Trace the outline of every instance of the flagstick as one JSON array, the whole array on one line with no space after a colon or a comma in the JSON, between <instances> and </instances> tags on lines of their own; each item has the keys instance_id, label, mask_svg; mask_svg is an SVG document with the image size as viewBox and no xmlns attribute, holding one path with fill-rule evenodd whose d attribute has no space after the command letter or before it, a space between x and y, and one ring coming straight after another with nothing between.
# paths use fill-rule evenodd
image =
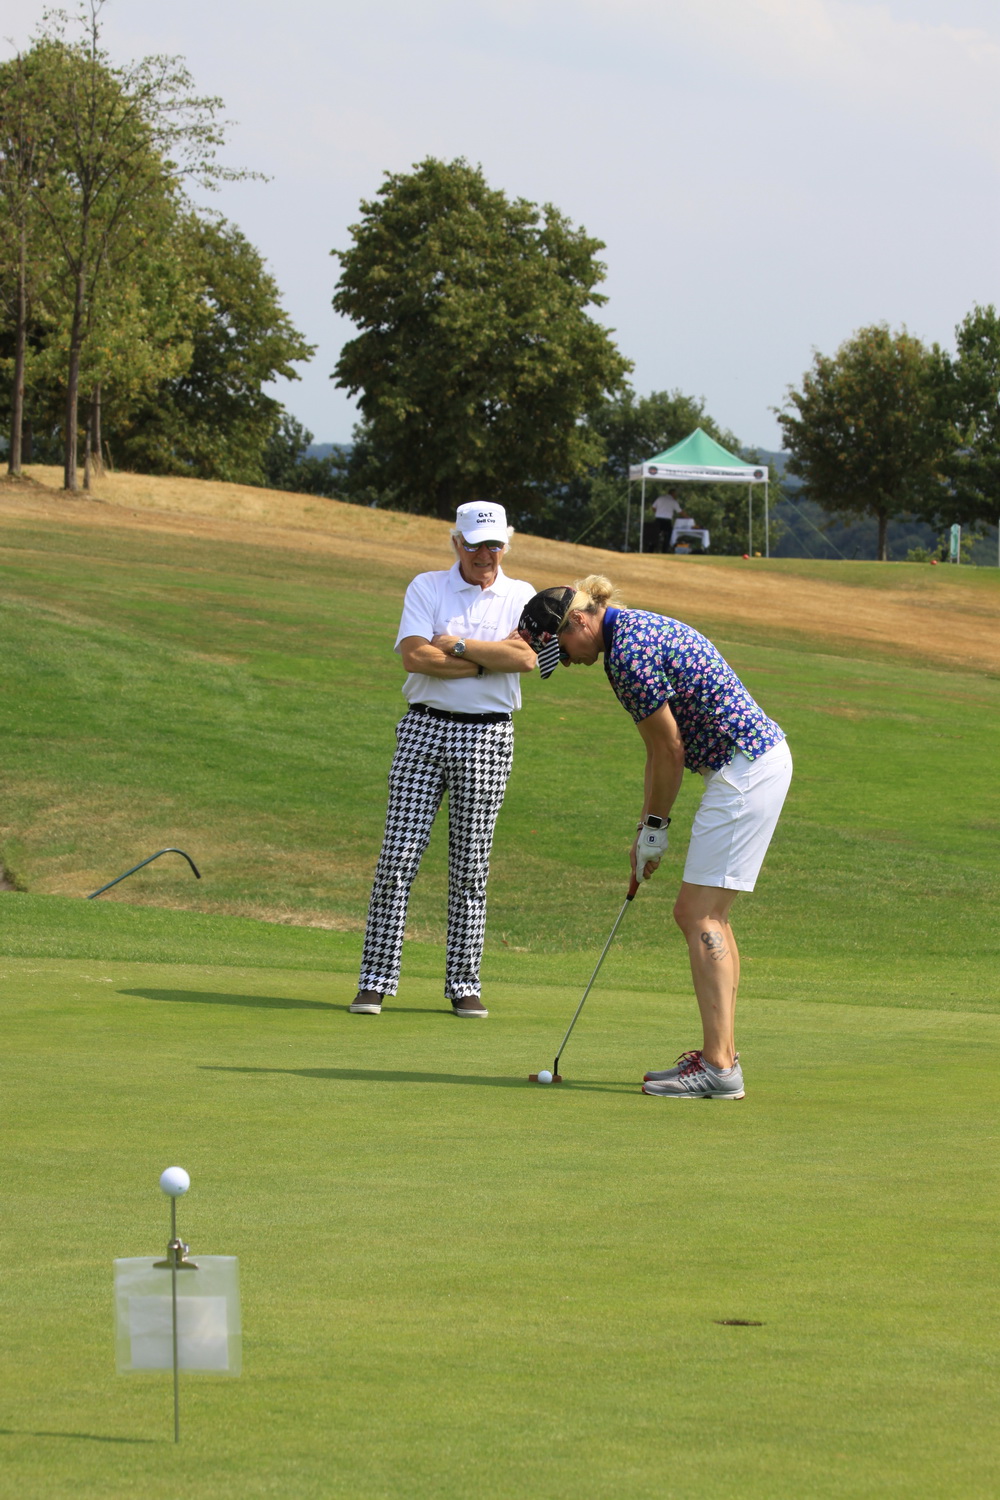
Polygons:
<instances>
[{"instance_id":1,"label":"flagstick","mask_svg":"<svg viewBox=\"0 0 1000 1500\"><path fill-rule=\"evenodd\" d=\"M190 1184L189 1174L181 1167L169 1167L160 1175L160 1188L171 1198L171 1238L167 1248L167 1259L155 1263L156 1268L170 1269L172 1281L172 1349L174 1404L174 1442L179 1443L179 1358L177 1280L177 1270L197 1269L196 1264L187 1259L188 1246L181 1243L177 1236L176 1221L176 1199L188 1191Z\"/></svg>"},{"instance_id":2,"label":"flagstick","mask_svg":"<svg viewBox=\"0 0 1000 1500\"><path fill-rule=\"evenodd\" d=\"M172 1243L171 1264L172 1286L172 1343L173 1365L174 1416L174 1442L179 1443L179 1374L178 1341L177 1300L176 1198L171 1196L171 1239Z\"/></svg>"}]
</instances>

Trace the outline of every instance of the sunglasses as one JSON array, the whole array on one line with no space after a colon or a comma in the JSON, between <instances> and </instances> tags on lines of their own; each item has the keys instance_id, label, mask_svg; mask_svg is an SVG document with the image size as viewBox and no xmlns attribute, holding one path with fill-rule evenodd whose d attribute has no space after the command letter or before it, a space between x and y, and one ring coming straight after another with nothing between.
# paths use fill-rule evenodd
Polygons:
<instances>
[{"instance_id":1,"label":"sunglasses","mask_svg":"<svg viewBox=\"0 0 1000 1500\"><path fill-rule=\"evenodd\" d=\"M462 538L461 543L463 550L471 554L478 552L483 546L492 554L497 554L503 551L506 544L503 542L487 542L472 544L467 542Z\"/></svg>"}]
</instances>

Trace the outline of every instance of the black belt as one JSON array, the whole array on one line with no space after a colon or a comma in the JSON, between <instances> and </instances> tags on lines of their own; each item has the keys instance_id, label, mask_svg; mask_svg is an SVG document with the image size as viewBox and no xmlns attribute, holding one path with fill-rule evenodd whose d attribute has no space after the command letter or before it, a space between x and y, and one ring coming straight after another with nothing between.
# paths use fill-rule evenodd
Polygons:
<instances>
[{"instance_id":1,"label":"black belt","mask_svg":"<svg viewBox=\"0 0 1000 1500\"><path fill-rule=\"evenodd\" d=\"M466 713L442 710L422 703L412 703L409 708L408 712L416 714L422 714L438 719L462 723L493 723L510 722L513 714L500 712L474 713Z\"/></svg>"}]
</instances>

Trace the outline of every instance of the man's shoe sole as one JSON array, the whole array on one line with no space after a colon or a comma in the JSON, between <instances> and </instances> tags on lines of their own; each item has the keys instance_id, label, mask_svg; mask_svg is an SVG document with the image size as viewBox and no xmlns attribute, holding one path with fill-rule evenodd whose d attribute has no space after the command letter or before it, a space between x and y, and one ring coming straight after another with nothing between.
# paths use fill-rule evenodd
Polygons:
<instances>
[{"instance_id":1,"label":"man's shoe sole","mask_svg":"<svg viewBox=\"0 0 1000 1500\"><path fill-rule=\"evenodd\" d=\"M487 1009L470 1009L466 1007L461 1007L452 1005L453 1014L457 1016L477 1018L484 1018L488 1017L489 1013Z\"/></svg>"},{"instance_id":2,"label":"man's shoe sole","mask_svg":"<svg viewBox=\"0 0 1000 1500\"><path fill-rule=\"evenodd\" d=\"M348 1008L350 1013L358 1014L379 1015L381 1012L381 1005L368 1004L360 1005L353 1004Z\"/></svg>"}]
</instances>

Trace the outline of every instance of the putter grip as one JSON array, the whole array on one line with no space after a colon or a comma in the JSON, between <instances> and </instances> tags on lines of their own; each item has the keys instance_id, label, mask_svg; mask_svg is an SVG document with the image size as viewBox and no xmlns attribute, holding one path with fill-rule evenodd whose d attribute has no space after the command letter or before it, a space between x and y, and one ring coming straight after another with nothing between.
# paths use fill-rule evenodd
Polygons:
<instances>
[{"instance_id":1,"label":"putter grip","mask_svg":"<svg viewBox=\"0 0 1000 1500\"><path fill-rule=\"evenodd\" d=\"M639 890L639 881L633 873L630 883L626 899L631 901Z\"/></svg>"}]
</instances>

